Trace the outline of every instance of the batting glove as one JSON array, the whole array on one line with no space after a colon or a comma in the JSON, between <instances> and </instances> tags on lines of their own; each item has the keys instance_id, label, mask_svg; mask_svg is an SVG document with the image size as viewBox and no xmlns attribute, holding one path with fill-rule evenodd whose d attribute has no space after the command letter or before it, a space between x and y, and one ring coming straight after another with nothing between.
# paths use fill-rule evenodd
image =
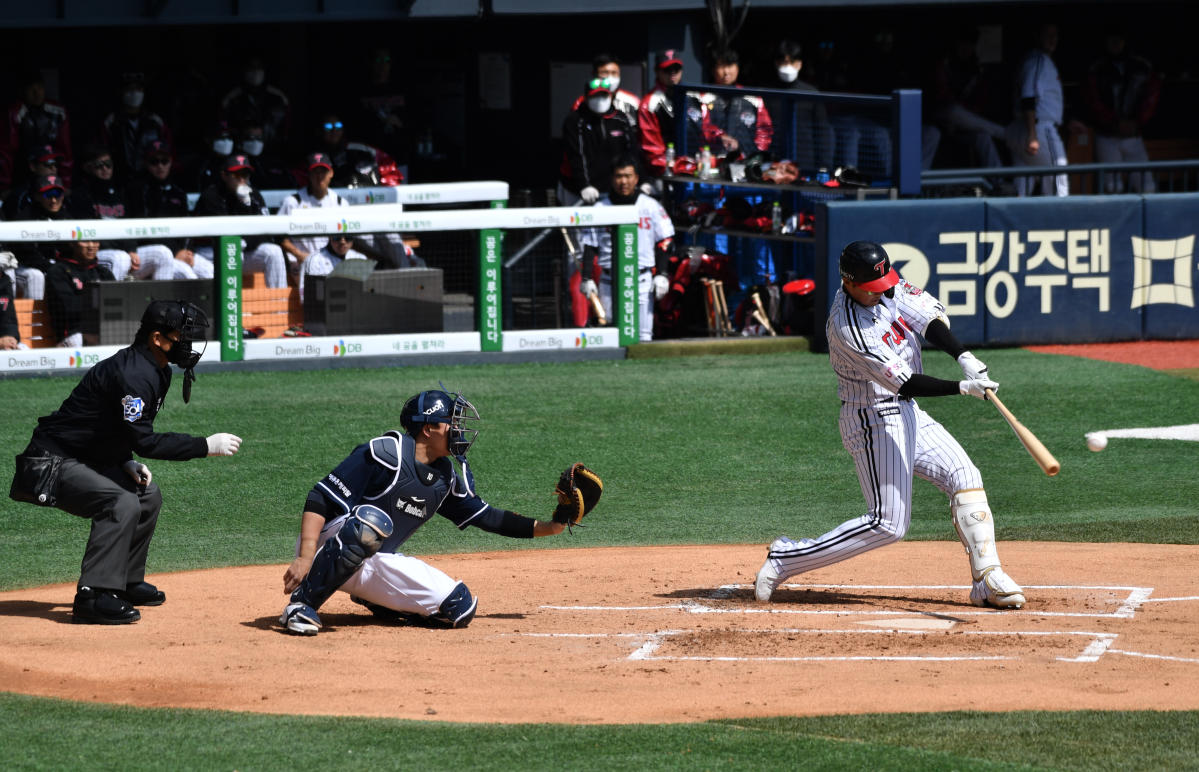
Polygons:
<instances>
[{"instance_id":1,"label":"batting glove","mask_svg":"<svg viewBox=\"0 0 1199 772\"><path fill-rule=\"evenodd\" d=\"M129 460L122 465L124 470L138 485L145 486L151 482L152 474L146 465L136 460Z\"/></svg>"},{"instance_id":2,"label":"batting glove","mask_svg":"<svg viewBox=\"0 0 1199 772\"><path fill-rule=\"evenodd\" d=\"M589 296L593 294L597 294L597 286L594 280L590 279L585 279L580 284L580 292L585 296Z\"/></svg>"},{"instance_id":3,"label":"batting glove","mask_svg":"<svg viewBox=\"0 0 1199 772\"><path fill-rule=\"evenodd\" d=\"M235 454L238 450L242 441L241 438L229 433L218 433L207 437L208 456L229 456Z\"/></svg>"},{"instance_id":4,"label":"batting glove","mask_svg":"<svg viewBox=\"0 0 1199 772\"><path fill-rule=\"evenodd\" d=\"M967 379L986 379L988 376L988 369L986 365L969 351L965 351L956 358L961 368L963 373Z\"/></svg>"},{"instance_id":5,"label":"batting glove","mask_svg":"<svg viewBox=\"0 0 1199 772\"><path fill-rule=\"evenodd\" d=\"M595 203L598 199L600 195L598 189L593 186L587 186L580 191L580 196L584 203L589 205Z\"/></svg>"},{"instance_id":6,"label":"batting glove","mask_svg":"<svg viewBox=\"0 0 1199 772\"><path fill-rule=\"evenodd\" d=\"M986 390L997 391L999 387L998 383L985 378L969 379L960 381L959 388L961 394L974 396L981 399L987 399Z\"/></svg>"},{"instance_id":7,"label":"batting glove","mask_svg":"<svg viewBox=\"0 0 1199 772\"><path fill-rule=\"evenodd\" d=\"M653 286L655 299L660 300L668 293L670 286L669 280L665 275L660 274L653 276Z\"/></svg>"}]
</instances>

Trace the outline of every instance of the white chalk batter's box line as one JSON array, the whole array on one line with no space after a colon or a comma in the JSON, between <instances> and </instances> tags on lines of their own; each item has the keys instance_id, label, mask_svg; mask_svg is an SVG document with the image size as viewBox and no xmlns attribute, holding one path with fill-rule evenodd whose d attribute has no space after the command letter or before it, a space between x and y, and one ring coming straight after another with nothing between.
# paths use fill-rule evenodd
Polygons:
<instances>
[{"instance_id":1,"label":"white chalk batter's box line","mask_svg":"<svg viewBox=\"0 0 1199 772\"><path fill-rule=\"evenodd\" d=\"M778 662L905 662L1020 661L1022 657L999 655L933 655L785 656L743 656L663 655L657 653L665 640L674 637L714 632L710 630L666 630L646 633L516 633L518 637L543 638L585 638L642 640L641 645L624 659L632 661ZM1055 660L1068 663L1095 663L1105 654L1121 654L1129 656L1185 663L1199 663L1199 659L1137 652L1111 648L1119 634L1085 631L957 631L956 635L974 636L1033 637L1079 637L1091 639L1075 657L1056 657ZM775 635L779 634L910 635L915 636L944 635L943 631L892 629L865 630L861 629L737 629L722 631L737 634Z\"/></svg>"},{"instance_id":2,"label":"white chalk batter's box line","mask_svg":"<svg viewBox=\"0 0 1199 772\"><path fill-rule=\"evenodd\" d=\"M679 603L643 606L571 606L545 605L541 607L548 610L648 612L674 609L699 614L790 614L846 616L851 615L874 616L899 615L912 615L913 610L870 610L791 608L776 604L763 607L714 607L695 600L687 600ZM1094 585L1026 585L1025 590L1053 590L1084 591L1091 590L1124 591L1128 593L1114 612L1062 612L1032 609L998 611L993 609L967 610L953 609L950 613L955 617L1001 614L1005 616L1067 617L1107 619L1132 619L1141 604L1149 602L1154 588L1148 587ZM788 584L780 585L780 589L881 590L944 590L969 591L971 587L960 585L858 585L836 584ZM753 585L734 584L721 586L713 590L710 596L711 600L728 600L737 589L752 589ZM1183 601L1191 598L1161 599Z\"/></svg>"}]
</instances>

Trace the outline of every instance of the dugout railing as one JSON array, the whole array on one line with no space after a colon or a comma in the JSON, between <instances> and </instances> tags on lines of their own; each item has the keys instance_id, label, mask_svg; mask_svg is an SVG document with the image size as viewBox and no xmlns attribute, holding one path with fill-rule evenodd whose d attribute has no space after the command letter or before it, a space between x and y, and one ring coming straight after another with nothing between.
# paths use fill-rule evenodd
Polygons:
<instances>
[{"instance_id":1,"label":"dugout railing","mask_svg":"<svg viewBox=\"0 0 1199 772\"><path fill-rule=\"evenodd\" d=\"M639 332L637 301L636 210L633 206L507 209L502 198L488 201L485 209L415 210L397 202L334 209L300 210L286 216L37 221L0 223L0 243L10 250L17 241L100 241L186 237L214 239L215 279L208 280L216 342L205 358L225 361L270 358L272 349L309 357L451 351L489 351L595 345L614 347L637 343ZM477 245L474 285L471 289L474 325L471 331L445 331L439 323L427 332L346 336L330 330L330 335L300 338L246 339L246 297L259 289L243 285L241 237L340 232L353 234L396 233L415 236L451 233L463 234ZM589 230L615 228L613 263L615 280L609 327L588 329L544 329L504 338L504 234L515 231L569 230L578 244ZM102 353L59 353L58 358L13 352L0 366L0 370L46 370L101 359ZM170 282L135 280L118 284L142 290L146 300L171 294ZM403 279L423 269L397 269ZM363 299L389 303L368 290ZM445 203L445 196L437 200L423 199L421 203ZM407 300L395 300L402 314ZM435 258L429 260L429 270L437 270ZM414 185L405 194L420 193ZM127 345L131 333L120 344Z\"/></svg>"}]
</instances>

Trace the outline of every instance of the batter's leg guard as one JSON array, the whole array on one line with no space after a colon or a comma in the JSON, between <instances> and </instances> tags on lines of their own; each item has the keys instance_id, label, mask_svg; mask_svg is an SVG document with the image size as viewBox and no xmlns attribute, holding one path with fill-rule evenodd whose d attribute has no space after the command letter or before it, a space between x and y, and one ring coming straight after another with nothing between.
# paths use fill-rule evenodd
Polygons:
<instances>
[{"instance_id":1,"label":"batter's leg guard","mask_svg":"<svg viewBox=\"0 0 1199 772\"><path fill-rule=\"evenodd\" d=\"M979 581L987 570L1000 565L995 544L993 517L987 501L985 491L981 489L966 489L952 495L952 513L956 531L967 552L974 581Z\"/></svg>"},{"instance_id":2,"label":"batter's leg guard","mask_svg":"<svg viewBox=\"0 0 1199 772\"><path fill-rule=\"evenodd\" d=\"M439 610L430 618L441 622L451 628L463 628L469 625L476 612L478 599L472 596L466 585L460 582L440 605Z\"/></svg>"},{"instance_id":3,"label":"batter's leg guard","mask_svg":"<svg viewBox=\"0 0 1199 772\"><path fill-rule=\"evenodd\" d=\"M365 559L377 552L385 539L391 535L394 526L387 514L373 505L361 505L355 508L335 535L327 539L316 555L308 574L291 596L291 602L284 613L284 625L296 632L305 632L293 628L291 620L299 613L318 629L321 625L316 611L342 584L358 570Z\"/></svg>"}]
</instances>

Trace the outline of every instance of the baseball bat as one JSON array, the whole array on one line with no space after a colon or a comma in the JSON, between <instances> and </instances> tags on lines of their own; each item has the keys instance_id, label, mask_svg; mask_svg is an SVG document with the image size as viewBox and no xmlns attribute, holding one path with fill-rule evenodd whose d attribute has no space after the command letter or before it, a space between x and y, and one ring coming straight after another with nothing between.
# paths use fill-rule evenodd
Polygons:
<instances>
[{"instance_id":1,"label":"baseball bat","mask_svg":"<svg viewBox=\"0 0 1199 772\"><path fill-rule=\"evenodd\" d=\"M1018 420L997 396L993 390L987 388L986 392L988 399L992 402L1014 432L1025 448L1047 476L1056 476L1060 470L1060 464L1037 437Z\"/></svg>"},{"instance_id":2,"label":"baseball bat","mask_svg":"<svg viewBox=\"0 0 1199 772\"><path fill-rule=\"evenodd\" d=\"M603 307L598 297L598 293L594 291L590 291L587 295L587 299L596 318L597 326L607 326L607 322ZM583 267L581 258L575 245L566 228L562 227L560 229L569 253L574 260L579 274L582 275L583 271Z\"/></svg>"},{"instance_id":3,"label":"baseball bat","mask_svg":"<svg viewBox=\"0 0 1199 772\"><path fill-rule=\"evenodd\" d=\"M754 292L751 296L757 310L762 325L767 329L771 336L777 336L777 333L771 324L766 313L758 293Z\"/></svg>"}]
</instances>

